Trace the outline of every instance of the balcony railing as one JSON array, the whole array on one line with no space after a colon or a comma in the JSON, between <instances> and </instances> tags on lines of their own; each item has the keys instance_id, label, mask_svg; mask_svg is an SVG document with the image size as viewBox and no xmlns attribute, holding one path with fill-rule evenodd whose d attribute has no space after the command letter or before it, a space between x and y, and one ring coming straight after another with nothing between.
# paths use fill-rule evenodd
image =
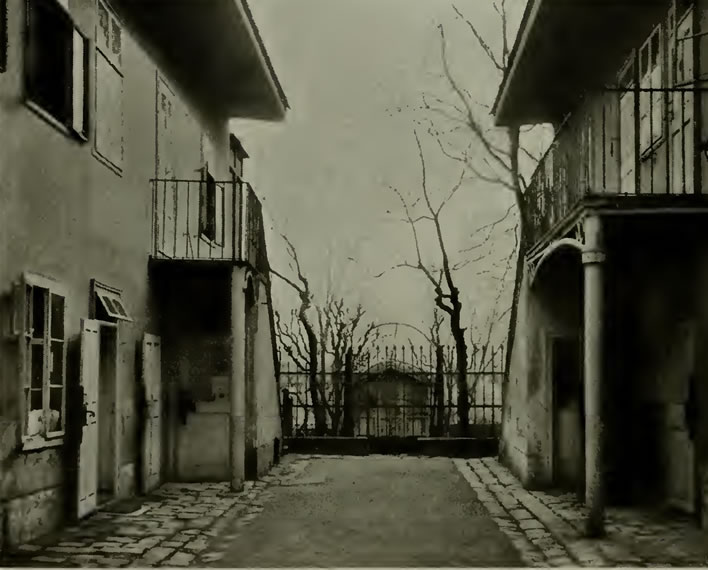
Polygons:
<instances>
[{"instance_id":1,"label":"balcony railing","mask_svg":"<svg viewBox=\"0 0 708 570\"><path fill-rule=\"evenodd\" d=\"M188 260L225 260L248 263L260 270L267 269L261 205L250 184L239 179L228 181L217 181L208 177L204 179L191 180L183 179L155 179L151 181L153 210L153 257L159 259Z\"/></svg>"},{"instance_id":2,"label":"balcony railing","mask_svg":"<svg viewBox=\"0 0 708 570\"><path fill-rule=\"evenodd\" d=\"M531 242L536 244L556 230L586 196L682 195L698 193L694 187L694 106L695 90L691 88L609 90L592 99L562 124L552 144L537 166L525 194Z\"/></svg>"}]
</instances>

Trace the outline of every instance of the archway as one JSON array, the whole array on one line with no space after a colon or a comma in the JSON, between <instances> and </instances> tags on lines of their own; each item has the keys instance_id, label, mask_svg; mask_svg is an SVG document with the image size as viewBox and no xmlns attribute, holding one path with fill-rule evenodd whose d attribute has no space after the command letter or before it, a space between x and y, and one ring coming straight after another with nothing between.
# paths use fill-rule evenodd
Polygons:
<instances>
[{"instance_id":1,"label":"archway","mask_svg":"<svg viewBox=\"0 0 708 570\"><path fill-rule=\"evenodd\" d=\"M580 498L584 498L585 480L585 423L583 365L583 269L580 244L574 240L564 240L549 247L541 258L532 276L532 288L537 337L538 378L537 383L543 386L545 417L542 422L546 427L547 454L548 475L554 486L578 493Z\"/></svg>"}]
</instances>

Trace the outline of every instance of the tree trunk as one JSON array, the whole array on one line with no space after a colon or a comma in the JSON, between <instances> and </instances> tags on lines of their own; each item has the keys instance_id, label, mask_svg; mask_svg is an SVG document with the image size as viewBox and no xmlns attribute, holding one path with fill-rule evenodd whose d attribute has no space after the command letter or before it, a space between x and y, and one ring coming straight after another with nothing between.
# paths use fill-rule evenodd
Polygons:
<instances>
[{"instance_id":1,"label":"tree trunk","mask_svg":"<svg viewBox=\"0 0 708 570\"><path fill-rule=\"evenodd\" d=\"M326 434L327 425L325 411L323 403L320 399L318 390L317 365L317 339L312 327L306 318L301 319L306 331L308 342L308 352L310 368L309 371L309 390L312 403L315 422L315 435L321 436Z\"/></svg>"},{"instance_id":2,"label":"tree trunk","mask_svg":"<svg viewBox=\"0 0 708 570\"><path fill-rule=\"evenodd\" d=\"M467 347L464 335L464 330L460 325L460 319L461 307L456 309L453 315L451 315L451 331L454 339L456 352L457 407L460 430L460 435L464 437L469 434L469 410L470 406L469 397L469 392L467 384L467 368L468 360Z\"/></svg>"},{"instance_id":3,"label":"tree trunk","mask_svg":"<svg viewBox=\"0 0 708 570\"><path fill-rule=\"evenodd\" d=\"M443 347L438 344L435 349L436 357L436 367L434 391L434 401L435 409L434 414L436 422L431 428L431 435L439 437L443 437L444 423L444 362Z\"/></svg>"}]
</instances>

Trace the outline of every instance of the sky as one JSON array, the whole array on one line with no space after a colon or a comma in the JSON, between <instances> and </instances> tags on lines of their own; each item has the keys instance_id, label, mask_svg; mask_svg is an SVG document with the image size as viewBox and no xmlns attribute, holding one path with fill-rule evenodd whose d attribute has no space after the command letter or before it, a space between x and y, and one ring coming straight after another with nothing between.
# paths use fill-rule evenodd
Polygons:
<instances>
[{"instance_id":1,"label":"sky","mask_svg":"<svg viewBox=\"0 0 708 570\"><path fill-rule=\"evenodd\" d=\"M421 196L421 164L414 132L420 137L432 201L439 204L462 174L460 164L444 156L434 138L428 134L426 118L433 117L437 128L451 128L445 117L422 109L423 99L455 102L455 96L442 76L440 24L444 30L451 68L456 79L467 89L483 121L491 127L490 109L501 77L448 0L261 0L250 3L266 46L291 106L284 121L277 123L234 121L231 127L244 144L251 158L245 164L245 173L264 205L270 266L292 277L282 233L288 236L297 249L303 270L310 280L316 303L323 300L329 288L351 306L361 303L370 322L405 322L427 330L432 319L434 299L430 284L420 272L407 268L390 269L396 264L415 261L415 250L410 227L402 221L403 209L391 187L396 187L410 203ZM504 220L486 243L478 229L503 217L514 201L509 191L476 180L467 172L461 187L442 212L444 237L454 263L474 259L455 275L463 300L463 318L468 327L485 331L492 314L501 314L508 305L512 289L513 265L504 282L504 270L514 247L513 216ZM489 0L457 0L454 4L485 36L492 48L500 52L501 23ZM276 309L284 315L297 306L297 299L288 286L275 278L273 292ZM431 225L422 224L419 232L426 263L438 261ZM507 0L512 28L517 26L526 0ZM506 323L502 320L492 334L497 342L506 338ZM462 131L459 136L451 141L469 141L469 135ZM480 243L470 255L459 251ZM400 331L395 341L404 342L408 335ZM415 343L423 340L412 333Z\"/></svg>"}]
</instances>

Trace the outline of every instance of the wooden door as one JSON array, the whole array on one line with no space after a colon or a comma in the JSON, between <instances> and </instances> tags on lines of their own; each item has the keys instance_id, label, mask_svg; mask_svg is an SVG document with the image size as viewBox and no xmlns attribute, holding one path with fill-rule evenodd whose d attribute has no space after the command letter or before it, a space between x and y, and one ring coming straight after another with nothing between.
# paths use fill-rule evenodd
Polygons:
<instances>
[{"instance_id":1,"label":"wooden door","mask_svg":"<svg viewBox=\"0 0 708 570\"><path fill-rule=\"evenodd\" d=\"M145 334L142 343L142 379L145 403L143 422L144 426L142 448L142 489L146 494L158 486L160 482L161 458L161 417L162 413L161 390L161 347L160 338L149 334Z\"/></svg>"},{"instance_id":2,"label":"wooden door","mask_svg":"<svg viewBox=\"0 0 708 570\"><path fill-rule=\"evenodd\" d=\"M81 332L80 367L80 384L83 394L82 410L84 418L78 460L78 493L77 516L82 518L96 510L98 483L98 390L100 339L98 322L94 320L82 319Z\"/></svg>"}]
</instances>

